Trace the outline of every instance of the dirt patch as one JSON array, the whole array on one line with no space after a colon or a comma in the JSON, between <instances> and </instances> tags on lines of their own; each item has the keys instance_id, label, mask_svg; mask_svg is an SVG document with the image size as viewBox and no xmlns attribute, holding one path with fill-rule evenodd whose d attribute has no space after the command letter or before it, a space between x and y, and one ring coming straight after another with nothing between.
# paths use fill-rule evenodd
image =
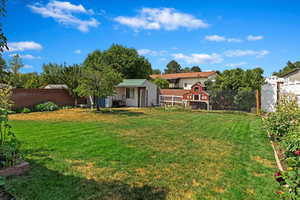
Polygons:
<instances>
[{"instance_id":1,"label":"dirt patch","mask_svg":"<svg viewBox=\"0 0 300 200\"><path fill-rule=\"evenodd\" d=\"M274 166L274 163L266 159L262 158L259 156L253 156L251 159L257 162L266 167L270 168L274 168L275 164Z\"/></svg>"},{"instance_id":2,"label":"dirt patch","mask_svg":"<svg viewBox=\"0 0 300 200\"><path fill-rule=\"evenodd\" d=\"M9 115L9 119L12 120L28 120L47 121L95 121L99 121L114 122L119 121L113 115L97 113L94 113L90 111L83 109L70 109L66 110L61 110L50 112L36 112L25 114L19 114Z\"/></svg>"},{"instance_id":3,"label":"dirt patch","mask_svg":"<svg viewBox=\"0 0 300 200\"><path fill-rule=\"evenodd\" d=\"M213 189L215 190L214 191L218 193L223 193L227 191L223 188L221 187L217 187Z\"/></svg>"}]
</instances>

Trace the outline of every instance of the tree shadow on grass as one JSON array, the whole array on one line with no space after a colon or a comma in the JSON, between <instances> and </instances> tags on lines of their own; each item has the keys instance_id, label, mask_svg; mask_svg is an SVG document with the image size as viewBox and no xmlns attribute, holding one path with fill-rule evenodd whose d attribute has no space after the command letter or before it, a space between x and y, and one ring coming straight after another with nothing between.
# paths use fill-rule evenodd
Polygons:
<instances>
[{"instance_id":1,"label":"tree shadow on grass","mask_svg":"<svg viewBox=\"0 0 300 200\"><path fill-rule=\"evenodd\" d=\"M119 109L121 110L112 109L114 110L108 109L103 109L99 111L95 111L93 112L97 114L112 115L122 115L130 117L135 116L140 116L145 114L142 112L137 112L129 110L125 110Z\"/></svg>"},{"instance_id":2,"label":"tree shadow on grass","mask_svg":"<svg viewBox=\"0 0 300 200\"><path fill-rule=\"evenodd\" d=\"M70 173L72 171L64 170L64 166L57 166L63 173L44 167L47 165L39 161L30 160L31 170L26 174L22 176L9 178L6 187L6 189L18 199L33 200L54 200L109 200L165 200L169 189L145 185L140 187L136 187L120 181L97 181L90 179L90 180ZM50 162L48 157L46 162Z\"/></svg>"}]
</instances>

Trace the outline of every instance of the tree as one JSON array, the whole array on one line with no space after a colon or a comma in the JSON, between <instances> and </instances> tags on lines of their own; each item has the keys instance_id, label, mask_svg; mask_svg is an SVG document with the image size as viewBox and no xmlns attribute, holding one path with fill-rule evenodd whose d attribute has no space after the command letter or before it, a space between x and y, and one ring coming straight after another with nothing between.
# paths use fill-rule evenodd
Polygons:
<instances>
[{"instance_id":1,"label":"tree","mask_svg":"<svg viewBox=\"0 0 300 200\"><path fill-rule=\"evenodd\" d=\"M151 65L147 59L139 55L136 50L132 48L128 48L121 45L113 45L107 50L102 52L97 50L90 54L88 56L84 62L84 66L91 68L95 68L95 66L103 66L111 68L117 72L121 73L123 77L129 79L140 78L144 78L148 79L152 71Z\"/></svg>"},{"instance_id":2,"label":"tree","mask_svg":"<svg viewBox=\"0 0 300 200\"><path fill-rule=\"evenodd\" d=\"M0 83L7 83L8 79L8 76L9 74L7 70L7 66L6 62L0 54Z\"/></svg>"},{"instance_id":3,"label":"tree","mask_svg":"<svg viewBox=\"0 0 300 200\"><path fill-rule=\"evenodd\" d=\"M43 80L46 84L64 84L63 78L61 76L63 68L67 66L65 64L61 65L50 63L48 64L44 64L43 67L43 71L41 75Z\"/></svg>"},{"instance_id":4,"label":"tree","mask_svg":"<svg viewBox=\"0 0 300 200\"><path fill-rule=\"evenodd\" d=\"M191 68L187 67L186 67L182 69L181 72L186 73L191 72Z\"/></svg>"},{"instance_id":5,"label":"tree","mask_svg":"<svg viewBox=\"0 0 300 200\"><path fill-rule=\"evenodd\" d=\"M216 87L221 89L224 90L228 90L239 91L237 90L241 87L245 87L246 86L244 80L244 70L240 68L235 68L237 69L227 70L226 70L218 76L215 83L216 83Z\"/></svg>"},{"instance_id":6,"label":"tree","mask_svg":"<svg viewBox=\"0 0 300 200\"><path fill-rule=\"evenodd\" d=\"M0 55L2 55L2 53L4 50L8 50L7 41L7 39L3 32L2 25L1 23L0 26ZM6 0L0 0L0 17L6 16L5 15L6 11L5 7L6 9Z\"/></svg>"},{"instance_id":7,"label":"tree","mask_svg":"<svg viewBox=\"0 0 300 200\"><path fill-rule=\"evenodd\" d=\"M20 70L24 65L23 64L22 60L18 54L15 54L10 62L9 68L11 73L10 80L12 86L17 87L21 87Z\"/></svg>"},{"instance_id":8,"label":"tree","mask_svg":"<svg viewBox=\"0 0 300 200\"><path fill-rule=\"evenodd\" d=\"M58 76L62 79L61 81L66 85L67 85L69 93L73 96L75 100L74 104L75 104L76 107L79 95L77 89L78 88L80 84L80 80L82 76L82 66L78 65L72 65L74 66L65 67L61 70L61 74Z\"/></svg>"},{"instance_id":9,"label":"tree","mask_svg":"<svg viewBox=\"0 0 300 200\"><path fill-rule=\"evenodd\" d=\"M279 76L279 77L284 75L294 70L295 69L300 68L300 61L294 62L295 63L288 61L285 67L278 72L274 72L273 75L278 76Z\"/></svg>"},{"instance_id":10,"label":"tree","mask_svg":"<svg viewBox=\"0 0 300 200\"><path fill-rule=\"evenodd\" d=\"M191 69L192 72L201 72L202 71L200 67L198 66L193 66Z\"/></svg>"},{"instance_id":11,"label":"tree","mask_svg":"<svg viewBox=\"0 0 300 200\"><path fill-rule=\"evenodd\" d=\"M77 105L78 97L79 96L77 90L76 90L80 84L80 80L82 77L82 68L84 68L80 65L76 65L68 66L66 64L62 65L54 64L50 63L48 64L43 66L43 71L42 75L43 81L47 84L65 84L68 88L68 90L71 96L73 96L75 100L74 104L75 106Z\"/></svg>"},{"instance_id":12,"label":"tree","mask_svg":"<svg viewBox=\"0 0 300 200\"><path fill-rule=\"evenodd\" d=\"M152 74L161 74L161 70L159 69L153 69L152 72Z\"/></svg>"},{"instance_id":13,"label":"tree","mask_svg":"<svg viewBox=\"0 0 300 200\"><path fill-rule=\"evenodd\" d=\"M83 77L80 83L80 84L76 90L80 96L86 97L89 96L100 98L106 98L107 96L111 96L113 95L115 90L115 86L121 82L122 80L121 76L122 77L121 73L117 72L111 68L107 67L105 67L101 70L97 70L89 68L85 68L83 72ZM100 111L100 108L99 101L95 101L97 111Z\"/></svg>"},{"instance_id":14,"label":"tree","mask_svg":"<svg viewBox=\"0 0 300 200\"><path fill-rule=\"evenodd\" d=\"M17 53L16 55L14 55L10 63L10 69L14 76L15 75L16 75L20 73L20 69L24 66L21 58Z\"/></svg>"},{"instance_id":15,"label":"tree","mask_svg":"<svg viewBox=\"0 0 300 200\"><path fill-rule=\"evenodd\" d=\"M174 60L170 61L167 65L165 70L165 74L176 73L180 73L182 70L181 65Z\"/></svg>"},{"instance_id":16,"label":"tree","mask_svg":"<svg viewBox=\"0 0 300 200\"><path fill-rule=\"evenodd\" d=\"M152 81L152 82L158 86L156 87L162 88L160 89L165 89L169 88L169 82L167 80L159 78L157 78Z\"/></svg>"},{"instance_id":17,"label":"tree","mask_svg":"<svg viewBox=\"0 0 300 200\"><path fill-rule=\"evenodd\" d=\"M24 88L40 88L45 85L44 84L41 78L36 72L31 72L33 73L20 74L20 83L19 87Z\"/></svg>"}]
</instances>

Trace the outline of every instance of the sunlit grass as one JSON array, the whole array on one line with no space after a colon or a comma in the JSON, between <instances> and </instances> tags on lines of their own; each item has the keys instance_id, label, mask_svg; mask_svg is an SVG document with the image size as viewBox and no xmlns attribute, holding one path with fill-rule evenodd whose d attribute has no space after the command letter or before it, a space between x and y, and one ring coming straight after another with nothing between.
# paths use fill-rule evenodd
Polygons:
<instances>
[{"instance_id":1,"label":"sunlit grass","mask_svg":"<svg viewBox=\"0 0 300 200\"><path fill-rule=\"evenodd\" d=\"M20 177L15 177L9 180L8 189L20 199L38 199L45 200L59 199L63 200L74 199L114 199L118 200L145 199L171 200L180 199L271 199L275 199L276 184L273 179L273 173L276 169L273 160L272 150L265 135L260 128L260 121L256 116L240 114L185 112L166 112L156 109L120 109L107 113L97 113L86 110L75 109L46 113L35 113L20 115L11 115L12 124L18 137L23 143L24 158L31 163L32 169L27 175Z\"/></svg>"}]
</instances>

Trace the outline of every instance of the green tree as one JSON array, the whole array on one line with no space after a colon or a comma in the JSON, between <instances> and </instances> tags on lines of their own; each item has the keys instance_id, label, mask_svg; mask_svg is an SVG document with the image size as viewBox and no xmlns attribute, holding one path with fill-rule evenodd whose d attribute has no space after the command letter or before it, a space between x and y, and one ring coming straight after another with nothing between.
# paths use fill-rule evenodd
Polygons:
<instances>
[{"instance_id":1,"label":"green tree","mask_svg":"<svg viewBox=\"0 0 300 200\"><path fill-rule=\"evenodd\" d=\"M20 74L20 87L25 88L40 88L44 86L44 85L40 76L35 72L30 73Z\"/></svg>"},{"instance_id":2,"label":"green tree","mask_svg":"<svg viewBox=\"0 0 300 200\"><path fill-rule=\"evenodd\" d=\"M151 65L148 60L138 54L136 50L132 48L128 48L121 45L113 45L107 50L102 52L97 50L90 54L88 56L84 62L85 67L94 68L97 66L103 66L111 68L117 72L121 73L123 77L128 79L141 78L147 78L147 80L152 72Z\"/></svg>"},{"instance_id":3,"label":"green tree","mask_svg":"<svg viewBox=\"0 0 300 200\"><path fill-rule=\"evenodd\" d=\"M43 71L41 75L44 83L47 85L48 84L64 84L61 76L63 68L67 66L65 65L60 65L52 63L48 63L50 64L44 64L43 67Z\"/></svg>"},{"instance_id":4,"label":"green tree","mask_svg":"<svg viewBox=\"0 0 300 200\"><path fill-rule=\"evenodd\" d=\"M17 53L16 55L14 55L10 63L10 69L14 76L15 75L16 75L20 73L20 69L24 66L21 58Z\"/></svg>"},{"instance_id":5,"label":"green tree","mask_svg":"<svg viewBox=\"0 0 300 200\"><path fill-rule=\"evenodd\" d=\"M192 72L201 72L202 71L200 67L198 66L193 66L191 69Z\"/></svg>"},{"instance_id":6,"label":"green tree","mask_svg":"<svg viewBox=\"0 0 300 200\"><path fill-rule=\"evenodd\" d=\"M165 70L165 74L176 73L180 73L182 70L181 65L174 60L170 61L167 65Z\"/></svg>"},{"instance_id":7,"label":"green tree","mask_svg":"<svg viewBox=\"0 0 300 200\"><path fill-rule=\"evenodd\" d=\"M71 96L73 96L75 100L74 104L77 105L78 97L78 93L77 89L80 84L80 80L82 77L82 68L84 68L80 65L76 65L68 66L66 64L62 65L54 64L50 63L43 66L43 70L42 77L44 83L49 84L65 84L68 88L68 90Z\"/></svg>"},{"instance_id":8,"label":"green tree","mask_svg":"<svg viewBox=\"0 0 300 200\"><path fill-rule=\"evenodd\" d=\"M21 57L17 54L13 56L12 60L11 60L9 65L9 69L11 73L10 77L10 81L9 79L11 85L18 88L18 87L22 87L20 71L20 69L24 66Z\"/></svg>"},{"instance_id":9,"label":"green tree","mask_svg":"<svg viewBox=\"0 0 300 200\"><path fill-rule=\"evenodd\" d=\"M282 76L294 70L295 69L300 68L300 61L297 61L293 63L293 62L288 61L285 67L278 72L274 72L273 75L281 77Z\"/></svg>"},{"instance_id":10,"label":"green tree","mask_svg":"<svg viewBox=\"0 0 300 200\"><path fill-rule=\"evenodd\" d=\"M80 80L83 74L82 71L82 66L78 65L72 65L74 66L65 67L61 70L61 74L59 76L62 80L60 81L64 83L63 84L67 85L69 93L73 96L75 100L74 104L77 105L77 103L79 95L77 89L78 88L80 84Z\"/></svg>"},{"instance_id":11,"label":"green tree","mask_svg":"<svg viewBox=\"0 0 300 200\"><path fill-rule=\"evenodd\" d=\"M191 72L191 68L187 67L183 68L181 71L182 73L186 73Z\"/></svg>"},{"instance_id":12,"label":"green tree","mask_svg":"<svg viewBox=\"0 0 300 200\"><path fill-rule=\"evenodd\" d=\"M153 69L152 72L152 74L161 74L161 70L159 69Z\"/></svg>"},{"instance_id":13,"label":"green tree","mask_svg":"<svg viewBox=\"0 0 300 200\"><path fill-rule=\"evenodd\" d=\"M0 55L2 55L2 53L4 50L8 50L7 41L7 39L3 32L2 25L2 24L1 22L0 24ZM6 12L6 0L0 0L0 17L4 17ZM1 21L2 23L2 19Z\"/></svg>"},{"instance_id":14,"label":"green tree","mask_svg":"<svg viewBox=\"0 0 300 200\"><path fill-rule=\"evenodd\" d=\"M224 90L228 90L239 91L237 90L241 87L245 87L246 86L244 80L244 70L243 70L240 68L235 68L237 69L227 70L226 70L218 76L215 83L216 83L216 87L221 89Z\"/></svg>"},{"instance_id":15,"label":"green tree","mask_svg":"<svg viewBox=\"0 0 300 200\"><path fill-rule=\"evenodd\" d=\"M7 83L9 74L7 70L7 66L6 62L0 54L0 83Z\"/></svg>"},{"instance_id":16,"label":"green tree","mask_svg":"<svg viewBox=\"0 0 300 200\"><path fill-rule=\"evenodd\" d=\"M84 69L83 73L83 77L81 80L80 84L76 90L80 96L85 97L90 96L98 98L105 98L114 94L115 90L115 86L121 82L122 81L122 77L121 73L117 72L111 68L109 67L103 67L103 69L102 70L98 70L87 68ZM99 102L97 99L95 102L97 111L100 111L100 107Z\"/></svg>"},{"instance_id":17,"label":"green tree","mask_svg":"<svg viewBox=\"0 0 300 200\"><path fill-rule=\"evenodd\" d=\"M157 78L152 81L152 82L158 86L156 87L162 88L160 89L165 89L169 88L169 82L167 80L159 78Z\"/></svg>"}]
</instances>

